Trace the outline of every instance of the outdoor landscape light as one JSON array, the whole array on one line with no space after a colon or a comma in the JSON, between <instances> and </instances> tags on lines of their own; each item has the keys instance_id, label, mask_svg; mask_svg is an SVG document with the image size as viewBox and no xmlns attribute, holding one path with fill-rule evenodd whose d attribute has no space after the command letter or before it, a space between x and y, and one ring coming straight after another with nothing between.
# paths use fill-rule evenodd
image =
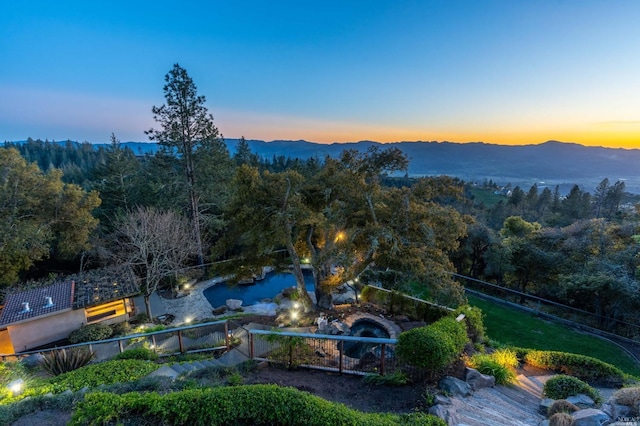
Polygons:
<instances>
[{"instance_id":1,"label":"outdoor landscape light","mask_svg":"<svg viewBox=\"0 0 640 426\"><path fill-rule=\"evenodd\" d=\"M16 379L8 384L7 387L11 392L15 395L19 394L22 390L24 383L23 379Z\"/></svg>"}]
</instances>

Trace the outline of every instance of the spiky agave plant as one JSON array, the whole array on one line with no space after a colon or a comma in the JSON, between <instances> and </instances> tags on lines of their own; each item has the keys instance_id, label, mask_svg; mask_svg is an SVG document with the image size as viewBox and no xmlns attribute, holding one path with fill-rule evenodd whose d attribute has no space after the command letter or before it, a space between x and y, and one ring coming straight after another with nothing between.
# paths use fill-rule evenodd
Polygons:
<instances>
[{"instance_id":1,"label":"spiky agave plant","mask_svg":"<svg viewBox=\"0 0 640 426\"><path fill-rule=\"evenodd\" d=\"M80 368L89 364L95 355L95 353L85 348L72 348L70 349L63 349L52 351L42 357L41 366L48 374L55 376Z\"/></svg>"}]
</instances>

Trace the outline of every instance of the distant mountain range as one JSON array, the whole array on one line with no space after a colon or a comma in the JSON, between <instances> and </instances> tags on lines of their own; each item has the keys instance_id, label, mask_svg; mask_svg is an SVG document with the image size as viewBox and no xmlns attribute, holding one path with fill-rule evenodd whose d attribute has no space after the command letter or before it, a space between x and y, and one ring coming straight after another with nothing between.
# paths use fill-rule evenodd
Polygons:
<instances>
[{"instance_id":1,"label":"distant mountain range","mask_svg":"<svg viewBox=\"0 0 640 426\"><path fill-rule=\"evenodd\" d=\"M536 182L539 187L560 185L562 193L566 193L574 184L578 184L586 191L592 192L601 180L607 177L612 184L619 180L624 181L628 192L640 193L640 149L617 149L598 147L589 147L578 144L553 141L533 145L513 146L483 143L425 142L421 141L413 142L380 143L370 141L324 144L305 141L278 141L247 140L249 146L253 152L264 158L271 159L274 155L304 159L316 157L321 159L326 156L337 157L345 148L365 151L371 146L396 147L403 151L410 159L408 174L412 176L427 176L448 175L458 177L466 181L482 182L488 178L500 184L510 183L527 190ZM157 144L141 142L123 142L122 145L129 147L138 155L157 151ZM238 139L224 139L231 153L236 151Z\"/></svg>"}]
</instances>

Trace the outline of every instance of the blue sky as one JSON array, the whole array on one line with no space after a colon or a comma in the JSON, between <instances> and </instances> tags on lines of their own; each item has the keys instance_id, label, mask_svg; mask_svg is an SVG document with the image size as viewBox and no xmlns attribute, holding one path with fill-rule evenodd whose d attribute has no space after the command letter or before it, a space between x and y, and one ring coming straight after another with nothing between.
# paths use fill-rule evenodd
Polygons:
<instances>
[{"instance_id":1,"label":"blue sky","mask_svg":"<svg viewBox=\"0 0 640 426\"><path fill-rule=\"evenodd\" d=\"M164 76L176 62L189 71L224 137L256 139L303 139L319 142L428 140L514 144L540 143L552 139L591 145L640 148L640 2L635 0L597 1L584 0L420 1L149 1L31 1L3 3L0 26L0 140L46 139L106 142L112 132L121 140L147 141L144 131L154 125L150 107L163 104Z\"/></svg>"}]
</instances>

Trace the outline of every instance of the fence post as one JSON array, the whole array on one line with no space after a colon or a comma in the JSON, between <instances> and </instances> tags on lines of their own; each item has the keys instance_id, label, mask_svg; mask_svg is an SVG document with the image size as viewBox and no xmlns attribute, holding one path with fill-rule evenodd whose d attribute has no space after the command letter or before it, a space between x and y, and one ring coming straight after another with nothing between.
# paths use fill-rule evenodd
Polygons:
<instances>
[{"instance_id":1,"label":"fence post","mask_svg":"<svg viewBox=\"0 0 640 426\"><path fill-rule=\"evenodd\" d=\"M342 373L343 371L343 356L344 340L340 340L339 347L339 354L340 352L339 359L339 373Z\"/></svg>"},{"instance_id":2,"label":"fence post","mask_svg":"<svg viewBox=\"0 0 640 426\"><path fill-rule=\"evenodd\" d=\"M152 335L152 343L154 352L157 353L157 348L156 335Z\"/></svg>"},{"instance_id":3,"label":"fence post","mask_svg":"<svg viewBox=\"0 0 640 426\"><path fill-rule=\"evenodd\" d=\"M249 350L250 358L253 359L254 359L254 334L249 331Z\"/></svg>"},{"instance_id":4,"label":"fence post","mask_svg":"<svg viewBox=\"0 0 640 426\"><path fill-rule=\"evenodd\" d=\"M230 349L230 344L229 333L228 322L225 321L224 327L225 337L225 342L227 350L228 352Z\"/></svg>"},{"instance_id":5,"label":"fence post","mask_svg":"<svg viewBox=\"0 0 640 426\"><path fill-rule=\"evenodd\" d=\"M289 347L289 363L288 367L291 368L293 365L293 339L290 335L288 339L289 341L288 345Z\"/></svg>"},{"instance_id":6,"label":"fence post","mask_svg":"<svg viewBox=\"0 0 640 426\"><path fill-rule=\"evenodd\" d=\"M380 373L383 377L385 374L385 352L386 344L383 343L381 346L381 356Z\"/></svg>"},{"instance_id":7,"label":"fence post","mask_svg":"<svg viewBox=\"0 0 640 426\"><path fill-rule=\"evenodd\" d=\"M122 353L124 351L123 346L122 339L121 339L119 340L118 341L119 353Z\"/></svg>"},{"instance_id":8,"label":"fence post","mask_svg":"<svg viewBox=\"0 0 640 426\"><path fill-rule=\"evenodd\" d=\"M182 337L182 330L178 330L178 337L180 353L183 354L184 354L183 340Z\"/></svg>"}]
</instances>

